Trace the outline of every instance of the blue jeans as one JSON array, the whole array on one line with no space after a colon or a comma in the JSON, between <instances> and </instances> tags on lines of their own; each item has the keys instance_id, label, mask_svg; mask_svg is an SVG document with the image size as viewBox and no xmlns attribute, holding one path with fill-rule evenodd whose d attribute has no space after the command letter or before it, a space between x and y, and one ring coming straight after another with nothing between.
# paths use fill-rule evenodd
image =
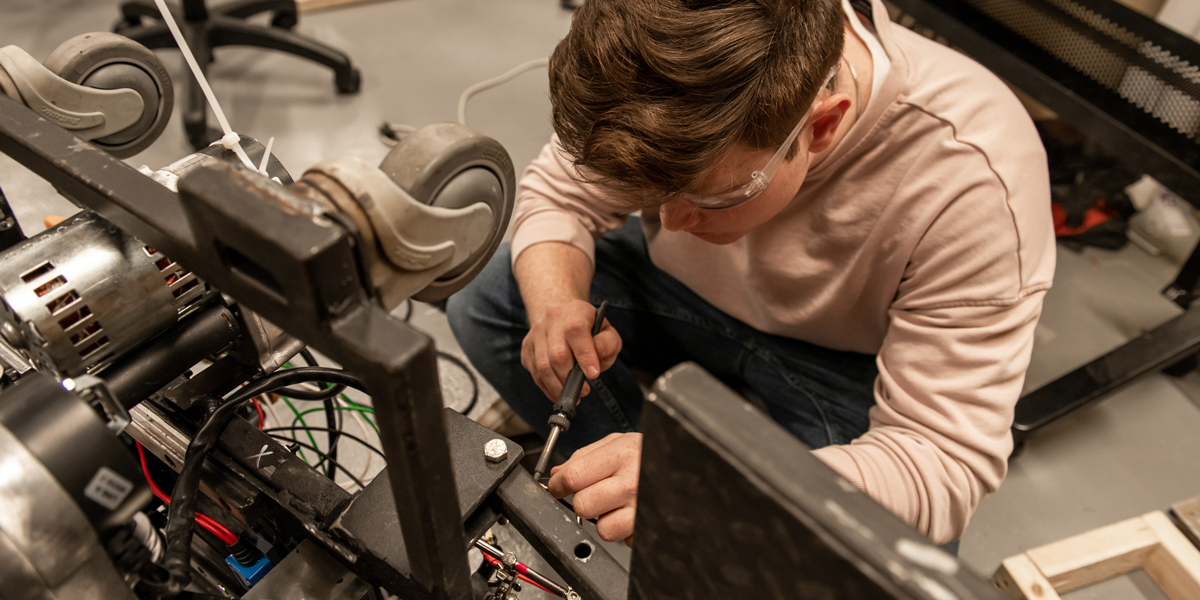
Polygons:
<instances>
[{"instance_id":1,"label":"blue jeans","mask_svg":"<svg viewBox=\"0 0 1200 600\"><path fill-rule=\"evenodd\" d=\"M623 347L614 366L590 382L591 393L582 400L569 431L563 434L557 448L564 456L609 434L639 430L643 396L631 368L658 373L684 361L694 361L735 390L760 400L769 416L811 448L846 443L868 431L868 410L874 405L873 384L878 374L874 356L827 349L799 340L763 333L723 313L654 265L648 255L640 219L631 217L627 226L596 241L596 270L591 286L591 300L595 305L606 299L611 303L606 317L622 338ZM549 435L547 421L552 405L520 363L521 346L529 328L521 295L511 269L511 254L506 243L474 281L449 299L447 313L451 328L470 360L509 405L541 436Z\"/></svg>"}]
</instances>

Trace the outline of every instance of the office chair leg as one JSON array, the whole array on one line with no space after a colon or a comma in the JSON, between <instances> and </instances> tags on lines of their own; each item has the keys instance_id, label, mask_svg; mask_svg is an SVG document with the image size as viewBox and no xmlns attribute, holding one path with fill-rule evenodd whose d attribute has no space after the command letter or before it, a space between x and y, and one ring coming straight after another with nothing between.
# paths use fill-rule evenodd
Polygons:
<instances>
[{"instance_id":1,"label":"office chair leg","mask_svg":"<svg viewBox=\"0 0 1200 600\"><path fill-rule=\"evenodd\" d=\"M359 90L361 83L361 74L351 63L347 55L329 46L315 40L276 28L263 28L230 18L213 16L209 23L210 30L209 35L213 46L243 45L275 50L298 56L329 67L334 71L337 91L343 94L353 94Z\"/></svg>"}]
</instances>

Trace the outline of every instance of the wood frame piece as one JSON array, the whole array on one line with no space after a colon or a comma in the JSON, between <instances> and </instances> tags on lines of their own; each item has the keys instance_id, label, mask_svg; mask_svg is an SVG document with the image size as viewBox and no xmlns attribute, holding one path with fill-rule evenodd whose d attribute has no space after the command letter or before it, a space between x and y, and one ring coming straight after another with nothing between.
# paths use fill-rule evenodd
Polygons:
<instances>
[{"instance_id":1,"label":"wood frame piece","mask_svg":"<svg viewBox=\"0 0 1200 600\"><path fill-rule=\"evenodd\" d=\"M1036 548L1004 560L992 579L993 583L1015 600L1061 600L1061 594L1141 568L1145 570L1171 600L1190 600L1200 598L1200 553L1162 511L1157 511Z\"/></svg>"}]
</instances>

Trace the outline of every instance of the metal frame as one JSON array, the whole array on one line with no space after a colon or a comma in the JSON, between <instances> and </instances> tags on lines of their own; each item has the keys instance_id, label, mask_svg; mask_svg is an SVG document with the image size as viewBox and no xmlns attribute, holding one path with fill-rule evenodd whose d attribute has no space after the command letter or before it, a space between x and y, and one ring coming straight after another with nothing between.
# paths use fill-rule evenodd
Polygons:
<instances>
[{"instance_id":1,"label":"metal frame","mask_svg":"<svg viewBox=\"0 0 1200 600\"><path fill-rule=\"evenodd\" d=\"M354 228L285 208L298 200L284 189L232 165L199 168L180 179L178 195L5 97L0 99L0 151L31 169L76 202L165 253L247 307L334 359L363 379L374 401L389 471L353 497L288 453L259 463L263 446L282 448L247 422L233 421L208 459L217 473L208 484L235 491L229 503L251 520L274 518L286 546L305 536L369 583L384 583L407 598L471 598L466 546L503 514L577 593L590 600L711 597L709 592L758 576L770 597L790 598L823 591L850 598L997 598L993 589L818 461L794 438L694 365L677 368L660 381L644 415L645 443L632 577L578 524L572 512L546 493L518 463L521 453L513 450L504 462L489 463L483 455L483 442L496 436L475 423L443 409L432 340L389 316L368 296L361 276ZM173 433L170 414L139 404L130 427L151 441L145 446L178 465L188 442L181 429ZM363 532L388 521L399 525L402 540ZM687 560L699 568L675 572L670 561ZM702 480L681 487L677 479L700 473ZM271 502L283 506L283 513L268 515ZM702 493L719 486L721 494Z\"/></svg>"},{"instance_id":2,"label":"metal frame","mask_svg":"<svg viewBox=\"0 0 1200 600\"><path fill-rule=\"evenodd\" d=\"M695 364L686 363L673 369L658 380L642 414L644 436L631 575L631 597L640 599L747 598L765 599L824 598L876 600L885 598L998 600L1002 597L988 583L845 480L809 452L799 440Z\"/></svg>"},{"instance_id":3,"label":"metal frame","mask_svg":"<svg viewBox=\"0 0 1200 600\"><path fill-rule=\"evenodd\" d=\"M1003 78L1059 114L1129 166L1149 174L1195 206L1200 208L1200 144L1175 130L1157 118L961 0L892 0L900 9ZM1198 245L1172 283L1162 293L1188 311L1022 397L1017 404L1013 432L1017 441L1071 412L1097 400L1146 373L1167 367L1200 352L1200 317L1191 306L1200 285L1200 249ZM1071 0L1193 65L1200 65L1200 45L1111 0ZM1021 0L1024 4L1166 80L1192 92L1200 100L1200 87L1138 54L1134 49L1110 42L1048 0Z\"/></svg>"},{"instance_id":4,"label":"metal frame","mask_svg":"<svg viewBox=\"0 0 1200 600\"><path fill-rule=\"evenodd\" d=\"M367 297L354 250L358 242L341 226L282 210L279 198L287 193L228 167L203 168L181 179L179 196L95 147L81 141L8 98L0 98L0 150L37 173L78 204L92 210L130 234L163 251L213 285L333 359L363 379L373 399L389 467L391 487L408 556L412 582L426 597L464 599L471 597L466 547L443 416L433 341L390 316Z\"/></svg>"}]
</instances>

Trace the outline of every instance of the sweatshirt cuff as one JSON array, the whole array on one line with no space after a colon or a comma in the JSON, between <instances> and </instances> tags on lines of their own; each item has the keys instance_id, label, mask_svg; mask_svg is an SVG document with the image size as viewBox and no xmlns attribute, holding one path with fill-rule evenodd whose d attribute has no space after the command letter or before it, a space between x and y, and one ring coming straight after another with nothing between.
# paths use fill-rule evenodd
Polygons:
<instances>
[{"instance_id":1,"label":"sweatshirt cuff","mask_svg":"<svg viewBox=\"0 0 1200 600\"><path fill-rule=\"evenodd\" d=\"M590 261L595 264L595 244L591 233L570 213L549 210L523 216L513 234L510 244L513 265L515 265L521 253L529 247L542 242L557 242L566 243L576 247L585 253Z\"/></svg>"}]
</instances>

